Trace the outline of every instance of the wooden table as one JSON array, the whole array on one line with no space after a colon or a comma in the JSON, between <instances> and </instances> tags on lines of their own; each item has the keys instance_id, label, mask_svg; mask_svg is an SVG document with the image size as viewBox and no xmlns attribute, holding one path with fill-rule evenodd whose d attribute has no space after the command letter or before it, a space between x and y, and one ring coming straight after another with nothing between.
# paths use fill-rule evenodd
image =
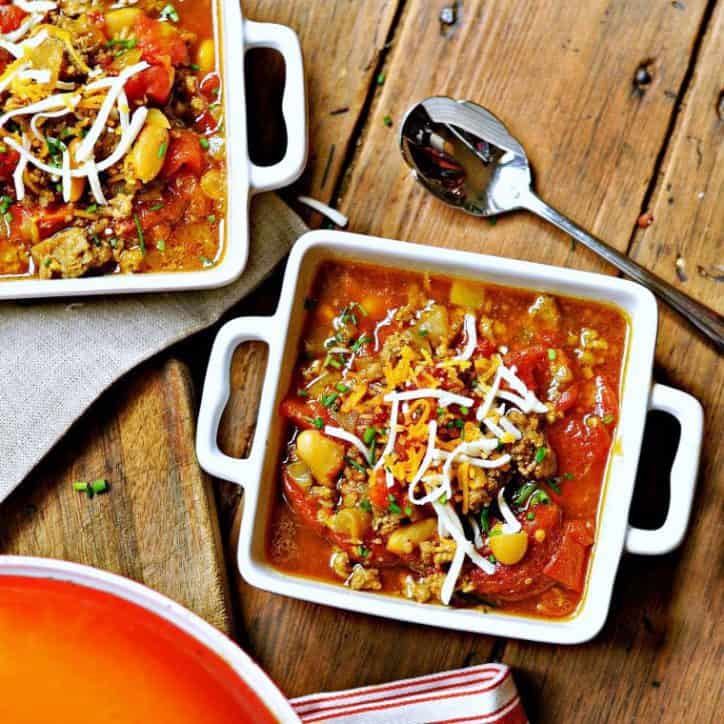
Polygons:
<instances>
[{"instance_id":1,"label":"wooden table","mask_svg":"<svg viewBox=\"0 0 724 724\"><path fill-rule=\"evenodd\" d=\"M463 2L420 0L245 0L247 17L291 25L301 36L308 80L311 154L307 173L288 198L301 191L334 204L350 217L350 230L611 273L615 271L535 218L517 213L490 225L444 208L416 186L398 156L395 126L411 103L435 92L480 101L505 120L529 152L541 196L641 263L721 313L724 165L724 95L721 72L724 55L724 2L631 0ZM602 633L590 644L568 648L456 633L370 618L266 594L244 584L236 573L234 551L241 506L239 490L204 476L192 453L195 399L214 329L136 370L104 396L0 510L0 551L52 556L90 563L141 580L185 604L237 638L289 695L374 683L492 660L512 665L532 722L713 722L722 704L722 590L720 571L722 488L722 366L716 353L672 313L662 306L655 377L697 395L706 408L706 441L689 534L678 552L658 558L625 557L618 574L610 616ZM650 420L632 517L638 525L657 525L666 506L666 465L678 431L667 418ZM242 454L250 440L265 351L251 344L235 354L233 393L220 441L228 452ZM248 69L257 119L278 102L278 63L251 58ZM276 123L251 121L256 157L270 159L283 134ZM278 274L232 314L272 312L279 283ZM91 501L71 492L72 479L108 476L113 491ZM653 214L654 223L644 228L636 222L644 211Z\"/></svg>"}]
</instances>

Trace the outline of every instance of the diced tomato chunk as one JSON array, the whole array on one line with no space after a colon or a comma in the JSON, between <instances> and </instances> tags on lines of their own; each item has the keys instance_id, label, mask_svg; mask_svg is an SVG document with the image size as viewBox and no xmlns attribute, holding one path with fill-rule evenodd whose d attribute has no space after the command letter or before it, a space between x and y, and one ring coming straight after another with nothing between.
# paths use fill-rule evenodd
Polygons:
<instances>
[{"instance_id":1,"label":"diced tomato chunk","mask_svg":"<svg viewBox=\"0 0 724 724\"><path fill-rule=\"evenodd\" d=\"M126 82L125 89L128 98L133 101L142 101L146 99L163 106L169 100L175 76L175 70L167 63L153 65L132 77Z\"/></svg>"},{"instance_id":2,"label":"diced tomato chunk","mask_svg":"<svg viewBox=\"0 0 724 724\"><path fill-rule=\"evenodd\" d=\"M27 14L17 6L13 5L8 5L2 4L0 7L0 32L4 34L11 32L19 28Z\"/></svg>"},{"instance_id":3,"label":"diced tomato chunk","mask_svg":"<svg viewBox=\"0 0 724 724\"><path fill-rule=\"evenodd\" d=\"M190 131L180 131L171 138L162 173L167 178L174 176L183 170L199 176L203 166L203 156L198 136Z\"/></svg>"},{"instance_id":4,"label":"diced tomato chunk","mask_svg":"<svg viewBox=\"0 0 724 724\"><path fill-rule=\"evenodd\" d=\"M19 154L13 149L6 147L6 151L0 155L0 181L6 181L12 178L13 172L19 160Z\"/></svg>"},{"instance_id":5,"label":"diced tomato chunk","mask_svg":"<svg viewBox=\"0 0 724 724\"><path fill-rule=\"evenodd\" d=\"M185 64L189 62L188 48L175 27L171 24L152 19L145 15L140 15L134 26L134 35L137 41L137 46L141 50L143 60L153 64L162 63L164 59L168 59L173 66Z\"/></svg>"},{"instance_id":6,"label":"diced tomato chunk","mask_svg":"<svg viewBox=\"0 0 724 724\"><path fill-rule=\"evenodd\" d=\"M578 399L579 393L579 383L574 383L564 390L556 403L556 409L562 413L564 413L574 407Z\"/></svg>"},{"instance_id":7,"label":"diced tomato chunk","mask_svg":"<svg viewBox=\"0 0 724 724\"><path fill-rule=\"evenodd\" d=\"M595 525L593 519L574 519L567 522L567 528L573 538L582 545L589 548L594 542Z\"/></svg>"},{"instance_id":8,"label":"diced tomato chunk","mask_svg":"<svg viewBox=\"0 0 724 724\"><path fill-rule=\"evenodd\" d=\"M383 469L378 469L375 475L374 482L370 485L369 492L370 501L377 507L383 509L388 507L389 503L389 492L386 483L386 477Z\"/></svg>"},{"instance_id":9,"label":"diced tomato chunk","mask_svg":"<svg viewBox=\"0 0 724 724\"><path fill-rule=\"evenodd\" d=\"M280 413L299 427L305 429L312 429L317 427L313 421L320 417L324 425L332 424L328 409L316 401L303 399L298 397L292 397L284 399L280 406Z\"/></svg>"},{"instance_id":10,"label":"diced tomato chunk","mask_svg":"<svg viewBox=\"0 0 724 724\"><path fill-rule=\"evenodd\" d=\"M580 533L582 528L578 525L574 526L570 522L565 525L560 547L551 560L543 569L545 574L569 589L580 593L583 589L587 562L587 547L580 543L577 537Z\"/></svg>"},{"instance_id":11,"label":"diced tomato chunk","mask_svg":"<svg viewBox=\"0 0 724 724\"><path fill-rule=\"evenodd\" d=\"M213 73L204 77L200 84L199 89L204 96L209 100L214 100L218 95L221 84L220 78L217 73Z\"/></svg>"},{"instance_id":12,"label":"diced tomato chunk","mask_svg":"<svg viewBox=\"0 0 724 724\"><path fill-rule=\"evenodd\" d=\"M536 373L538 369L547 357L547 353L545 349L542 345L535 345L526 349L512 352L505 356L505 364L508 366L515 366L517 375L526 385L530 389L537 391L537 386Z\"/></svg>"},{"instance_id":13,"label":"diced tomato chunk","mask_svg":"<svg viewBox=\"0 0 724 724\"><path fill-rule=\"evenodd\" d=\"M54 209L47 208L45 209L39 209L35 217L36 222L40 238L45 239L71 223L73 219L72 210L70 206L61 206Z\"/></svg>"}]
</instances>

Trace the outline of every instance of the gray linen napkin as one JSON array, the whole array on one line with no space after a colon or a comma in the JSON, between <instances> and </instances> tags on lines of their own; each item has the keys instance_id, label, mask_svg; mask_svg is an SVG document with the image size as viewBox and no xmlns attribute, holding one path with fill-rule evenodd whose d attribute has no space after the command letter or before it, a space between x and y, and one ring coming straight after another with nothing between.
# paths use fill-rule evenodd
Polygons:
<instances>
[{"instance_id":1,"label":"gray linen napkin","mask_svg":"<svg viewBox=\"0 0 724 724\"><path fill-rule=\"evenodd\" d=\"M251 211L250 254L246 270L238 281L224 288L212 291L101 297L28 304L0 303L0 502L13 490L101 393L125 373L164 348L214 323L229 308L256 287L287 253L293 243L306 229L300 218L272 193L254 198Z\"/></svg>"}]
</instances>

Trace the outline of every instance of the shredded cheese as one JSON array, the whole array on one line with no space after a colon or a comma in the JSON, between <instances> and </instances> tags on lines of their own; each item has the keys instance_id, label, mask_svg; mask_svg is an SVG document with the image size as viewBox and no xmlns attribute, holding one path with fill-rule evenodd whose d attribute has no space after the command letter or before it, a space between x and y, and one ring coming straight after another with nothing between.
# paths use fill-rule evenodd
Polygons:
<instances>
[{"instance_id":1,"label":"shredded cheese","mask_svg":"<svg viewBox=\"0 0 724 724\"><path fill-rule=\"evenodd\" d=\"M25 197L25 187L23 178L28 162L27 157L21 155L18 163L13 173L13 178L16 196L18 202L23 201ZM29 140L24 135L23 140L23 146L29 148L30 144Z\"/></svg>"},{"instance_id":2,"label":"shredded cheese","mask_svg":"<svg viewBox=\"0 0 724 724\"><path fill-rule=\"evenodd\" d=\"M503 527L504 533L517 533L523 528L513 513L504 497L505 487L503 487L498 491L497 500L498 506L502 515L506 522Z\"/></svg>"},{"instance_id":3,"label":"shredded cheese","mask_svg":"<svg viewBox=\"0 0 724 724\"><path fill-rule=\"evenodd\" d=\"M324 429L324 433L329 436L342 440L351 444L358 449L365 459L370 463L371 453L368 447L355 435L347 431L342 428L326 425Z\"/></svg>"},{"instance_id":4,"label":"shredded cheese","mask_svg":"<svg viewBox=\"0 0 724 724\"><path fill-rule=\"evenodd\" d=\"M522 434L520 430L506 417L502 416L499 420L500 427L507 433L513 436L515 440L519 440L522 438Z\"/></svg>"},{"instance_id":5,"label":"shredded cheese","mask_svg":"<svg viewBox=\"0 0 724 724\"><path fill-rule=\"evenodd\" d=\"M456 549L441 590L440 597L442 603L448 605L454 592L455 586L462 570L466 555L465 549L461 546L457 545Z\"/></svg>"},{"instance_id":6,"label":"shredded cheese","mask_svg":"<svg viewBox=\"0 0 724 724\"><path fill-rule=\"evenodd\" d=\"M433 398L438 399L440 407L446 407L453 403L462 406L471 406L474 402L474 399L444 390L440 390L432 388L423 388L402 392L395 392L386 394L384 400L388 402L395 400L401 401L422 398Z\"/></svg>"},{"instance_id":7,"label":"shredded cheese","mask_svg":"<svg viewBox=\"0 0 724 724\"><path fill-rule=\"evenodd\" d=\"M384 464L384 459L394 448L397 431L397 423L399 412L399 400L393 400L391 406L388 439L379 459L375 465L374 470L378 469Z\"/></svg>"},{"instance_id":8,"label":"shredded cheese","mask_svg":"<svg viewBox=\"0 0 724 724\"><path fill-rule=\"evenodd\" d=\"M466 314L464 318L464 328L466 336L466 342L463 351L453 359L457 360L469 360L472 356L477 346L477 340L476 319L474 315L470 314Z\"/></svg>"},{"instance_id":9,"label":"shredded cheese","mask_svg":"<svg viewBox=\"0 0 724 724\"><path fill-rule=\"evenodd\" d=\"M56 9L58 3L47 0L13 0L12 4L16 6L27 13L46 13Z\"/></svg>"},{"instance_id":10,"label":"shredded cheese","mask_svg":"<svg viewBox=\"0 0 724 724\"><path fill-rule=\"evenodd\" d=\"M71 176L70 155L67 149L63 151L62 158L62 172L61 176L62 180L62 189L63 199L65 203L70 203L72 177Z\"/></svg>"}]
</instances>

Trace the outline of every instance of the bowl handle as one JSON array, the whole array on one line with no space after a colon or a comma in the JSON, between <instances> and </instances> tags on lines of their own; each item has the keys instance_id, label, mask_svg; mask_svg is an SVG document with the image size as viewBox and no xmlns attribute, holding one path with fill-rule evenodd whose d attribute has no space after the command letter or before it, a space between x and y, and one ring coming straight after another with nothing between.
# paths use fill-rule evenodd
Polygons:
<instances>
[{"instance_id":1,"label":"bowl handle","mask_svg":"<svg viewBox=\"0 0 724 724\"><path fill-rule=\"evenodd\" d=\"M286 79L282 102L282 111L287 131L287 150L282 160L272 166L259 166L250 162L250 184L253 193L276 189L291 184L300 176L306 164L307 150L307 129L305 85L301 47L296 33L288 27L282 25L244 20L244 51L258 47L268 47L280 52L284 60L286 72Z\"/></svg>"},{"instance_id":2,"label":"bowl handle","mask_svg":"<svg viewBox=\"0 0 724 724\"><path fill-rule=\"evenodd\" d=\"M654 530L642 529L629 526L625 542L627 552L644 555L656 555L670 552L680 544L686 531L696 484L703 434L703 409L698 400L685 392L660 384L653 384L649 400L649 409L663 411L672 415L678 420L681 430L679 443L673 462L670 477L670 501L665 521L661 527Z\"/></svg>"},{"instance_id":3,"label":"bowl handle","mask_svg":"<svg viewBox=\"0 0 724 724\"><path fill-rule=\"evenodd\" d=\"M265 451L265 434L255 434L248 457L243 460L224 454L219 448L217 442L219 424L230 395L230 376L232 356L239 345L248 341L263 341L270 347L266 371L279 368L278 355L281 335L273 317L247 317L230 321L221 328L213 344L206 373L199 414L196 437L196 451L200 466L212 475L245 486L250 482L259 479ZM274 403L274 381L266 373L259 405L257 430L266 430L270 424Z\"/></svg>"}]
</instances>

